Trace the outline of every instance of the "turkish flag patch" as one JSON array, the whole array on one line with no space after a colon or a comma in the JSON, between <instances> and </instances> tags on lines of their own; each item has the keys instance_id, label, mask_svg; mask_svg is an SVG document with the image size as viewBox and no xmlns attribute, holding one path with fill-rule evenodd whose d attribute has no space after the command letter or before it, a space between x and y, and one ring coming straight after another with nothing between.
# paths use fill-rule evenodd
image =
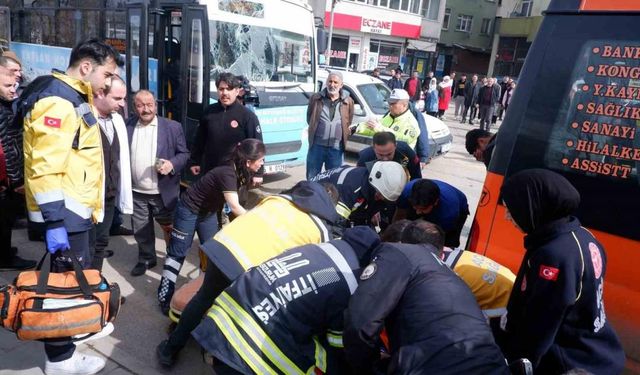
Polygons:
<instances>
[{"instance_id":1,"label":"turkish flag patch","mask_svg":"<svg viewBox=\"0 0 640 375\"><path fill-rule=\"evenodd\" d=\"M62 127L61 126L61 119L45 116L44 119L44 125L51 127L58 128Z\"/></svg>"},{"instance_id":2,"label":"turkish flag patch","mask_svg":"<svg viewBox=\"0 0 640 375\"><path fill-rule=\"evenodd\" d=\"M559 269L558 268L550 267L552 266L541 265L539 271L539 276L544 279L551 281L556 281L558 277L559 273Z\"/></svg>"}]
</instances>

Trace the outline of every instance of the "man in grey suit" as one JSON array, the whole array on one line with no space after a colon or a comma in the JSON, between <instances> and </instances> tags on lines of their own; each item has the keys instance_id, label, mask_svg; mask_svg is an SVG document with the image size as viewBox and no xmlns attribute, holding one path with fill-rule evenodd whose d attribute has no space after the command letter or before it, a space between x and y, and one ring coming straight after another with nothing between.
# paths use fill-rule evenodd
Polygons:
<instances>
[{"instance_id":1,"label":"man in grey suit","mask_svg":"<svg viewBox=\"0 0 640 375\"><path fill-rule=\"evenodd\" d=\"M155 245L155 236L153 219L159 223L163 230L166 243L168 244L172 223L173 212L179 195L180 174L190 156L181 124L166 118L157 116L157 106L152 92L145 90L139 90L134 97L135 110L137 115L130 118L127 123L127 130L131 153L131 169L133 196L133 223L134 237L138 245L139 253L138 262L131 272L131 276L140 276L157 264Z\"/></svg>"}]
</instances>

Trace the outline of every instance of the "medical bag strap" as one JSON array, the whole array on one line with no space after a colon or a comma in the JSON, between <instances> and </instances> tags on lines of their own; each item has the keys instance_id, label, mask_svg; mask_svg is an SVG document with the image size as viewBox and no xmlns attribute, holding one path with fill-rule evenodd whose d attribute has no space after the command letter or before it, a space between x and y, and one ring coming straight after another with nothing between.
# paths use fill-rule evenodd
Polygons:
<instances>
[{"instance_id":1,"label":"medical bag strap","mask_svg":"<svg viewBox=\"0 0 640 375\"><path fill-rule=\"evenodd\" d=\"M48 250L38 266L40 273L38 277L38 283L36 289L36 295L45 295L47 292L48 281L51 268L50 254ZM93 294L79 262L74 252L72 251L67 251L72 261L77 281L81 291L85 297L91 297ZM48 257L50 261L45 261Z\"/></svg>"}]
</instances>

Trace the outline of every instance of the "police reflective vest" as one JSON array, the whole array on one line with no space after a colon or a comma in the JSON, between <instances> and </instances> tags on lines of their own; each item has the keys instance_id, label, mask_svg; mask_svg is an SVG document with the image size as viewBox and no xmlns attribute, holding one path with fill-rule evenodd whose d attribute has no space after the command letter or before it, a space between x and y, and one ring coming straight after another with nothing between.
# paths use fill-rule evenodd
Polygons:
<instances>
[{"instance_id":1,"label":"police reflective vest","mask_svg":"<svg viewBox=\"0 0 640 375\"><path fill-rule=\"evenodd\" d=\"M515 275L507 268L486 257L474 252L455 249L457 250L443 252L443 261L450 268L467 284L473 293L484 315L490 318L502 316L506 312L506 308L513 285L515 281Z\"/></svg>"},{"instance_id":2,"label":"police reflective vest","mask_svg":"<svg viewBox=\"0 0 640 375\"><path fill-rule=\"evenodd\" d=\"M392 132L395 136L397 141L402 141L407 143L411 148L415 150L417 141L420 134L420 130L418 122L410 110L408 110L396 117L394 117L389 113L382 118L381 125L375 129L370 129L365 122L359 124L356 129L356 134L372 136L377 132L384 131Z\"/></svg>"},{"instance_id":3,"label":"police reflective vest","mask_svg":"<svg viewBox=\"0 0 640 375\"><path fill-rule=\"evenodd\" d=\"M246 270L263 262L290 248L307 244L326 242L332 239L332 231L330 223L319 216L320 212L330 210L335 216L335 208L329 203L317 202L327 207L318 207L318 211L303 211L296 204L296 200L286 195L266 197L254 208L225 226L210 240L204 243L201 248L216 265L230 280L234 280Z\"/></svg>"},{"instance_id":4,"label":"police reflective vest","mask_svg":"<svg viewBox=\"0 0 640 375\"><path fill-rule=\"evenodd\" d=\"M369 184L368 179L370 171L368 167L357 167L343 166L319 174L311 180L322 183L328 182L336 186L340 197L336 209L339 215L345 219L352 221L357 225L366 225L371 216L367 214L377 206L374 199L375 195L375 189Z\"/></svg>"},{"instance_id":5,"label":"police reflective vest","mask_svg":"<svg viewBox=\"0 0 640 375\"><path fill-rule=\"evenodd\" d=\"M243 373L270 374L313 374L316 368L327 373L327 354L326 345L342 348L343 311L347 306L350 297L357 287L357 281L354 271L360 268L357 256L349 244L341 239L327 243L303 246L289 250L245 273L219 296L203 321L192 333L198 342L211 354L228 365Z\"/></svg>"},{"instance_id":6,"label":"police reflective vest","mask_svg":"<svg viewBox=\"0 0 640 375\"><path fill-rule=\"evenodd\" d=\"M92 111L93 96L90 84L55 71L53 75L40 77L31 83L17 103L18 116L23 120L24 134L25 192L29 219L34 222L61 226L63 222L68 232L85 231L91 229L93 224L102 220L104 195L103 172L103 154L99 127Z\"/></svg>"}]
</instances>

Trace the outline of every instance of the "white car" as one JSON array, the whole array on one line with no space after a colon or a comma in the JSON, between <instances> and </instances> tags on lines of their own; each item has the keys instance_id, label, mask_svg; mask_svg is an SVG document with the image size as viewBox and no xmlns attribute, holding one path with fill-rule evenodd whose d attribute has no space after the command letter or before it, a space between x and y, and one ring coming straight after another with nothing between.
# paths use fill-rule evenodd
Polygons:
<instances>
[{"instance_id":1,"label":"white car","mask_svg":"<svg viewBox=\"0 0 640 375\"><path fill-rule=\"evenodd\" d=\"M387 100L391 91L383 81L365 74L345 71L339 71L343 77L343 89L348 91L355 104L353 125L375 118L380 119L388 112L389 106ZM453 138L447 125L436 118L423 113L429 135L429 153L431 157L446 153L450 150ZM354 134L350 136L346 145L346 150L352 152L358 152L372 144L372 137ZM323 88L330 70L326 69L319 69L318 73L319 89Z\"/></svg>"}]
</instances>

